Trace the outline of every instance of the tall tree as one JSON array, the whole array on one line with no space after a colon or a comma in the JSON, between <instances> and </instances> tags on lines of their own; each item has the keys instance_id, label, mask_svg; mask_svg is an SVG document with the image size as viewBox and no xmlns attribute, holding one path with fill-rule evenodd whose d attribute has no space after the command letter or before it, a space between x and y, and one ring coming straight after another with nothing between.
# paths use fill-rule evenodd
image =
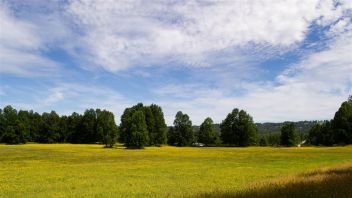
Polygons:
<instances>
[{"instance_id":1,"label":"tall tree","mask_svg":"<svg viewBox=\"0 0 352 198\"><path fill-rule=\"evenodd\" d=\"M142 103L138 103L138 104L132 107L128 108L125 109L121 117L121 121L119 129L119 141L122 142L126 142L127 136L128 135L132 125L132 115L137 111L142 111L143 113L144 109L142 108L144 108Z\"/></svg>"},{"instance_id":2,"label":"tall tree","mask_svg":"<svg viewBox=\"0 0 352 198\"><path fill-rule=\"evenodd\" d=\"M61 143L68 142L69 137L68 128L68 117L64 115L65 116L61 116L60 119L59 127L60 137L58 141L59 142Z\"/></svg>"},{"instance_id":3,"label":"tall tree","mask_svg":"<svg viewBox=\"0 0 352 198\"><path fill-rule=\"evenodd\" d=\"M176 142L178 146L191 146L194 140L194 134L192 126L192 123L187 114L183 114L180 110L176 115L175 117L174 124L174 130L176 137Z\"/></svg>"},{"instance_id":4,"label":"tall tree","mask_svg":"<svg viewBox=\"0 0 352 198\"><path fill-rule=\"evenodd\" d=\"M158 105L153 104L149 106L144 106L141 102L136 105L125 109L123 114L121 117L119 139L120 142L126 142L127 135L131 129L132 125L132 118L133 114L137 111L141 111L144 115L148 133L148 137L149 141L146 145L160 145L166 143L166 131L167 129L161 107L157 106Z\"/></svg>"},{"instance_id":5,"label":"tall tree","mask_svg":"<svg viewBox=\"0 0 352 198\"><path fill-rule=\"evenodd\" d=\"M290 123L285 123L281 129L281 144L284 146L294 146L296 142L295 127L293 123L289 122Z\"/></svg>"},{"instance_id":6,"label":"tall tree","mask_svg":"<svg viewBox=\"0 0 352 198\"><path fill-rule=\"evenodd\" d=\"M222 122L220 126L221 132L221 138L223 143L226 144L236 146L247 146L252 145L256 143L256 127L253 121L252 117L243 110L238 110L236 107L232 112L228 114L226 118Z\"/></svg>"},{"instance_id":7,"label":"tall tree","mask_svg":"<svg viewBox=\"0 0 352 198\"><path fill-rule=\"evenodd\" d=\"M118 128L117 127L115 122L113 113L105 110L101 111L99 111L97 119L97 131L101 138L100 138L102 143L105 144L106 147L112 148L114 145L117 139Z\"/></svg>"},{"instance_id":8,"label":"tall tree","mask_svg":"<svg viewBox=\"0 0 352 198\"><path fill-rule=\"evenodd\" d=\"M67 122L67 128L68 138L68 142L75 143L80 143L81 141L80 133L81 131L80 126L81 128L82 117L81 115L75 112L74 112L68 117Z\"/></svg>"},{"instance_id":9,"label":"tall tree","mask_svg":"<svg viewBox=\"0 0 352 198\"><path fill-rule=\"evenodd\" d=\"M29 136L30 136L29 140L31 141L38 142L40 128L41 122L41 115L39 113L31 111L29 111L30 125L30 132Z\"/></svg>"},{"instance_id":10,"label":"tall tree","mask_svg":"<svg viewBox=\"0 0 352 198\"><path fill-rule=\"evenodd\" d=\"M336 143L334 131L332 127L331 121L325 121L322 123L320 123L313 127L310 131L308 137L311 144L315 145L319 145L330 146Z\"/></svg>"},{"instance_id":11,"label":"tall tree","mask_svg":"<svg viewBox=\"0 0 352 198\"><path fill-rule=\"evenodd\" d=\"M148 106L144 106L143 111L143 112L145 116L145 120L147 127L149 139L148 145L153 145L155 144L154 141L156 137L155 131L155 127L154 116L152 112L150 107Z\"/></svg>"},{"instance_id":12,"label":"tall tree","mask_svg":"<svg viewBox=\"0 0 352 198\"><path fill-rule=\"evenodd\" d=\"M165 122L164 115L162 111L161 107L155 104L150 105L150 109L153 115L154 120L152 121L154 122L153 127L152 135L150 137L152 140L152 144L157 145L161 145L166 143L167 137L166 138L167 127Z\"/></svg>"},{"instance_id":13,"label":"tall tree","mask_svg":"<svg viewBox=\"0 0 352 198\"><path fill-rule=\"evenodd\" d=\"M28 111L20 110L19 109L17 119L18 117L18 124L17 122L19 132L18 132L20 136L21 142L22 143L28 142L27 141L29 138L30 140L30 122L29 113Z\"/></svg>"},{"instance_id":14,"label":"tall tree","mask_svg":"<svg viewBox=\"0 0 352 198\"><path fill-rule=\"evenodd\" d=\"M213 125L213 120L209 117L207 117L200 126L199 134L198 137L198 141L205 144L207 146L210 144L215 144L217 140L218 137Z\"/></svg>"},{"instance_id":15,"label":"tall tree","mask_svg":"<svg viewBox=\"0 0 352 198\"><path fill-rule=\"evenodd\" d=\"M170 127L168 128L167 137L167 141L168 145L175 145L177 144L176 139L176 134L174 128L175 127Z\"/></svg>"},{"instance_id":16,"label":"tall tree","mask_svg":"<svg viewBox=\"0 0 352 198\"><path fill-rule=\"evenodd\" d=\"M98 136L96 132L96 127L97 115L95 110L93 109L89 109L85 111L83 116L82 118L80 130L80 138L79 143L94 143L98 141Z\"/></svg>"},{"instance_id":17,"label":"tall tree","mask_svg":"<svg viewBox=\"0 0 352 198\"><path fill-rule=\"evenodd\" d=\"M148 144L149 140L147 125L145 121L145 117L143 111L139 110L133 113L131 120L131 129L127 131L126 137L126 141L125 143L126 147L131 148L143 148Z\"/></svg>"},{"instance_id":18,"label":"tall tree","mask_svg":"<svg viewBox=\"0 0 352 198\"><path fill-rule=\"evenodd\" d=\"M0 108L0 142L2 142L2 137L5 130L5 119L3 114L3 110Z\"/></svg>"},{"instance_id":19,"label":"tall tree","mask_svg":"<svg viewBox=\"0 0 352 198\"><path fill-rule=\"evenodd\" d=\"M308 136L308 140L310 144L314 145L318 145L322 144L323 140L322 128L322 124L315 124L317 125L313 126L309 132Z\"/></svg>"},{"instance_id":20,"label":"tall tree","mask_svg":"<svg viewBox=\"0 0 352 198\"><path fill-rule=\"evenodd\" d=\"M3 109L2 118L2 122L3 133L1 139L1 141L9 144L15 144L24 143L27 141L28 135L28 129L25 124L24 122L26 121L22 113L21 118L18 117L17 110L11 107L12 106L7 106Z\"/></svg>"},{"instance_id":21,"label":"tall tree","mask_svg":"<svg viewBox=\"0 0 352 198\"><path fill-rule=\"evenodd\" d=\"M42 117L40 125L40 129L39 133L38 142L45 143L54 143L59 141L60 137L60 118L58 114L54 111L49 112L51 113L43 113L41 117Z\"/></svg>"},{"instance_id":22,"label":"tall tree","mask_svg":"<svg viewBox=\"0 0 352 198\"><path fill-rule=\"evenodd\" d=\"M341 104L341 106L335 114L334 118L332 121L332 125L334 132L334 139L336 144L348 144L352 143L352 103L346 101Z\"/></svg>"}]
</instances>

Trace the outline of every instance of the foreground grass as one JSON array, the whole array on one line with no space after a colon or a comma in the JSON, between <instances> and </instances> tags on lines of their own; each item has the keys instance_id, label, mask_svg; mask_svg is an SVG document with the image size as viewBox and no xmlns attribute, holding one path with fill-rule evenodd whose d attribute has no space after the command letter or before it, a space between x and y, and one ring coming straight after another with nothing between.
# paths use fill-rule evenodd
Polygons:
<instances>
[{"instance_id":1,"label":"foreground grass","mask_svg":"<svg viewBox=\"0 0 352 198\"><path fill-rule=\"evenodd\" d=\"M27 144L25 145L0 145L0 197L171 197L194 196L204 193L233 192L240 191L260 182L264 182L283 177L288 177L323 167L329 167L352 162L352 147L312 148L262 148L258 147L240 148L200 148L152 147L141 150L129 150L119 147L112 149L103 149L101 145L39 144Z\"/></svg>"},{"instance_id":2,"label":"foreground grass","mask_svg":"<svg viewBox=\"0 0 352 198\"><path fill-rule=\"evenodd\" d=\"M265 183L259 183L256 185L252 184L250 187L237 191L205 193L198 196L200 198L279 198L283 197L290 198L294 198L298 197L303 198L329 197L348 198L352 197L352 164L341 167L331 168L327 169L317 170L295 176L281 178L271 182Z\"/></svg>"}]
</instances>

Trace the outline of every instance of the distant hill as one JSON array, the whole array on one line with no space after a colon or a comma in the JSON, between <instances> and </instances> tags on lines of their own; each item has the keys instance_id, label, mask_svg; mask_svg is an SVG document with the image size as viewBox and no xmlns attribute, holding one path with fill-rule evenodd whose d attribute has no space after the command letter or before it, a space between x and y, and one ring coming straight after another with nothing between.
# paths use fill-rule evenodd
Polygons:
<instances>
[{"instance_id":1,"label":"distant hill","mask_svg":"<svg viewBox=\"0 0 352 198\"><path fill-rule=\"evenodd\" d=\"M279 132L281 128L285 122L281 123L256 123L257 129L258 129L258 133L264 133L275 132ZM300 121L296 122L293 122L296 127L297 131L303 133L308 133L311 128L318 123L322 122L320 121Z\"/></svg>"},{"instance_id":2,"label":"distant hill","mask_svg":"<svg viewBox=\"0 0 352 198\"><path fill-rule=\"evenodd\" d=\"M258 133L267 133L280 132L281 127L287 122L275 123L271 123L267 122L269 123L256 123L257 129L258 129ZM296 122L292 122L295 124L297 131L302 133L307 134L312 127L318 123L322 122L320 121L300 121ZM220 133L220 124L214 124L215 130ZM199 130L199 126L193 126L194 131L198 131Z\"/></svg>"}]
</instances>

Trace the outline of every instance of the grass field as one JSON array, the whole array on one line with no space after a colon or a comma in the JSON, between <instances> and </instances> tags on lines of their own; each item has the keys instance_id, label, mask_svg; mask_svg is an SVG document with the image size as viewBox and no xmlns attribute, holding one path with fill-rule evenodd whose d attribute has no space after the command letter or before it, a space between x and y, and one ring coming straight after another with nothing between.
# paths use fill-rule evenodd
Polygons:
<instances>
[{"instance_id":1,"label":"grass field","mask_svg":"<svg viewBox=\"0 0 352 198\"><path fill-rule=\"evenodd\" d=\"M143 150L129 150L119 147L112 149L105 149L100 145L43 144L27 144L23 145L0 145L0 197L172 197L197 196L208 193L229 192L236 192L258 183L266 182L307 172L318 168L329 167L352 163L352 146L342 147L318 148L313 147L291 148L252 147L246 148L202 148L150 147Z\"/></svg>"}]
</instances>

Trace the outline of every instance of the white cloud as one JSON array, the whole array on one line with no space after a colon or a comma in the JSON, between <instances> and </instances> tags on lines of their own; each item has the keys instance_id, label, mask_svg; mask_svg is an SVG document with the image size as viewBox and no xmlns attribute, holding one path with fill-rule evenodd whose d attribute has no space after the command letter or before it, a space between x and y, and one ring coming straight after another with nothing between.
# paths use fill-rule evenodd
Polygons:
<instances>
[{"instance_id":1,"label":"white cloud","mask_svg":"<svg viewBox=\"0 0 352 198\"><path fill-rule=\"evenodd\" d=\"M274 121L276 122L290 120L304 120L331 119L338 108L342 101L346 100L349 94L352 94L352 61L350 53L352 50L352 32L348 32L335 39L326 50L310 54L305 57L300 61L283 72L276 78L276 82L260 82L244 83L240 84L245 93L241 95L229 95L228 87L218 87L210 89L209 85L203 84L179 85L172 84L161 87L156 93L161 98L159 103L165 107L165 114L168 124L172 124L175 113L180 110L189 114L194 123L200 124L205 117L209 116L213 117L215 122L221 122L230 111L235 107L244 109L251 114L256 122ZM232 89L239 89L235 85ZM210 75L217 75L213 73Z\"/></svg>"},{"instance_id":2,"label":"white cloud","mask_svg":"<svg viewBox=\"0 0 352 198\"><path fill-rule=\"evenodd\" d=\"M65 83L55 82L54 85L51 83L47 84L30 85L32 86L24 85L20 86L12 85L2 85L0 88L0 95L2 90L8 90L8 94L4 95L0 101L0 105L4 106L9 104L18 109L32 109L38 112L47 112L54 110L63 115L69 115L73 112L83 113L87 109L91 108L95 109L97 108L104 109L114 112L116 123L120 123L120 115L123 113L124 109L134 104L127 98L116 90L94 84L84 83ZM20 97L25 96L27 97L23 101Z\"/></svg>"},{"instance_id":3,"label":"white cloud","mask_svg":"<svg viewBox=\"0 0 352 198\"><path fill-rule=\"evenodd\" d=\"M281 1L277 0L267 1L177 1L171 2L155 1L146 3L142 1L136 0L134 1L71 1L67 9L68 14L83 32L81 41L84 45L83 49L96 64L100 65L109 71L115 72L135 66L165 65L175 57L178 62L192 66L206 66L208 61L208 54L219 51L226 51L233 48L245 48L250 44L275 46L280 49L289 47L303 41L313 21L319 19L319 24L326 25L338 20L351 6L346 2L342 2L336 8L333 1L327 0L322 1L316 0L310 0L303 3L299 0Z\"/></svg>"},{"instance_id":4,"label":"white cloud","mask_svg":"<svg viewBox=\"0 0 352 198\"><path fill-rule=\"evenodd\" d=\"M20 9L14 9L12 4L10 2L0 1L0 22L1 26L0 33L0 73L13 74L19 76L25 76L29 77L38 76L52 76L57 74L61 65L47 57L44 52L49 51L51 44L58 48L64 39L68 38L69 32L65 26L60 21L59 17L54 14L44 15L33 13L27 15L22 13Z\"/></svg>"},{"instance_id":5,"label":"white cloud","mask_svg":"<svg viewBox=\"0 0 352 198\"><path fill-rule=\"evenodd\" d=\"M49 89L49 92L41 93L46 99L42 103L38 102L40 105L39 109L47 109L49 108L60 109L60 113L69 114L73 112L73 111L82 112L86 109L91 108L97 108L106 109L115 113L117 123L119 121L119 117L123 112L124 109L133 104L120 93L112 89L96 85L88 84L79 84L65 83L61 83Z\"/></svg>"},{"instance_id":6,"label":"white cloud","mask_svg":"<svg viewBox=\"0 0 352 198\"><path fill-rule=\"evenodd\" d=\"M49 3L41 1L22 2L24 7L32 6L27 13L18 12L26 9L12 9L0 0L0 72L24 76L53 76L60 73L60 65L44 54L52 48L64 50L75 57L82 67L99 66L110 72L126 71L138 76L153 78L153 71L143 67L149 66L182 67L186 66L192 68L185 72L193 72L187 80L179 79L163 86L158 90L152 92L158 99L145 102L160 104L164 109L168 124L172 124L175 114L179 109L189 114L197 125L207 116L212 116L216 122L220 122L234 107L246 109L258 121L274 121L331 118L338 106L351 92L351 78L352 25L351 16L352 4L350 0L339 1L338 5L332 0L311 0L303 2L299 0L217 1L140 1L115 1L111 0L97 1L70 1L62 7L56 5L56 0ZM86 108L106 108L121 116L124 108L134 103L116 91L100 85L58 83L52 87L46 87L35 94L35 99L29 107L46 111L50 108L58 109L62 112L82 111ZM315 22L326 35L327 39L316 41L324 46L304 55L297 64L292 65L278 76L267 80L260 78L261 73L260 62L293 50L303 53L300 49L302 42L306 40L311 27ZM278 65L278 71L285 69L288 65ZM5 97L4 91L0 88L0 95ZM46 11L36 13L44 7ZM125 80L132 80L126 76ZM253 79L260 80L253 83ZM165 69L166 73L171 70Z\"/></svg>"}]
</instances>

